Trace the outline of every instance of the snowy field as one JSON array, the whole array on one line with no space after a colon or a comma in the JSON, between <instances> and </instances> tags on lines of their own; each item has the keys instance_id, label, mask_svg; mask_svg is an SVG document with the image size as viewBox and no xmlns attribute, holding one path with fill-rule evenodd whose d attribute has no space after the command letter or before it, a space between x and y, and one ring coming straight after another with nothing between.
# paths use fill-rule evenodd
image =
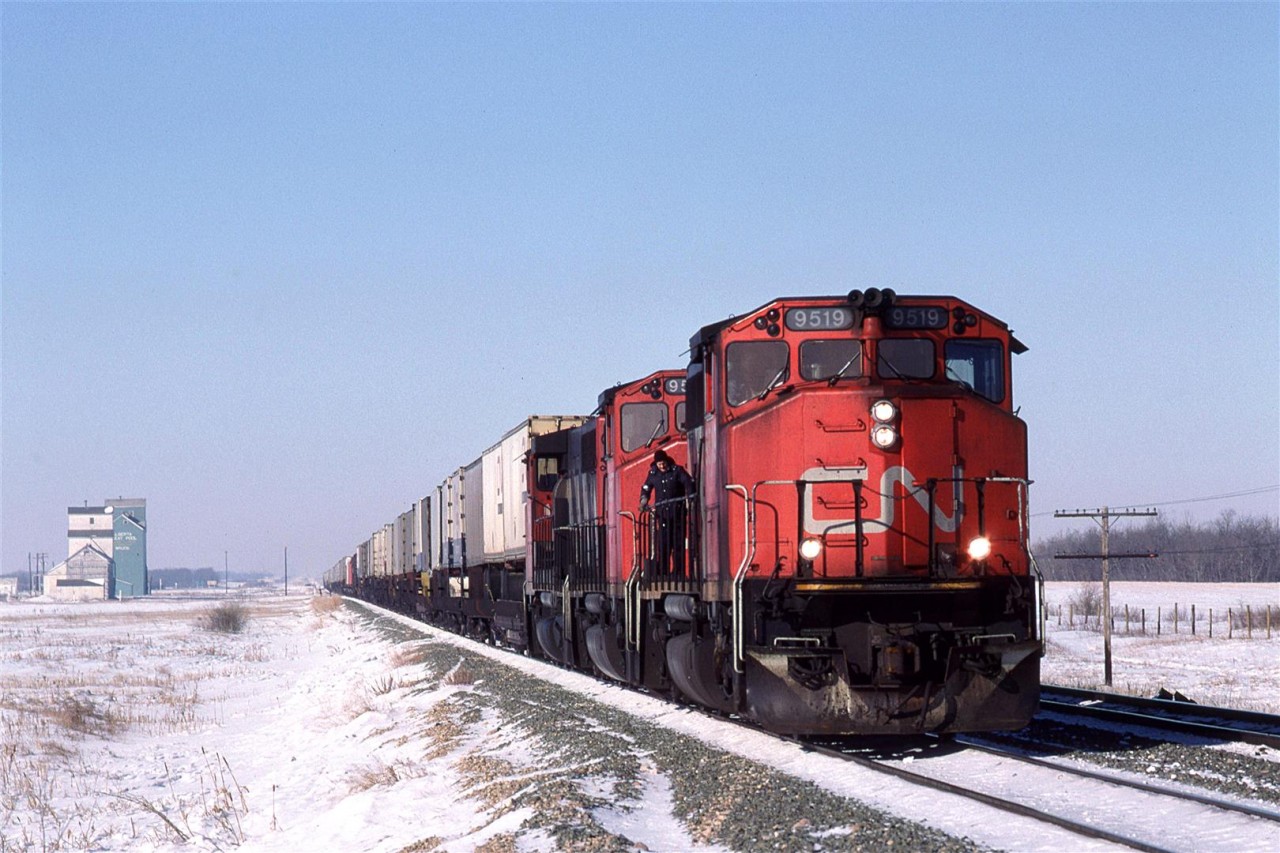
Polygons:
<instances>
[{"instance_id":1,"label":"snowy field","mask_svg":"<svg viewBox=\"0 0 1280 853\"><path fill-rule=\"evenodd\" d=\"M1198 703L1280 714L1280 584L1225 584L1116 582L1111 584L1112 611L1115 616L1112 640L1113 690L1139 696L1154 696L1160 689L1177 690ZM1076 614L1074 628L1068 626L1071 602L1080 598L1082 584L1071 582L1049 582L1045 593L1050 608L1047 654L1042 666L1042 680L1049 684L1088 688L1103 687L1103 634L1096 619L1087 622ZM1252 640L1240 614L1250 607L1253 617ZM1192 604L1196 608L1197 632L1192 636L1189 621ZM1265 608L1271 605L1271 640L1267 639ZM1140 613L1145 609L1147 634L1140 634ZM1128 605L1130 615L1129 634L1124 623L1124 607ZM1172 614L1176 605L1180 616L1175 635ZM1209 637L1208 620L1211 610L1214 619L1213 636ZM1161 635L1156 636L1157 608L1161 614ZM1237 623L1228 631L1228 611Z\"/></svg>"},{"instance_id":2,"label":"snowy field","mask_svg":"<svg viewBox=\"0 0 1280 853\"><path fill-rule=\"evenodd\" d=\"M474 851L585 849L564 833L567 825L593 827L593 849L724 850L717 832L735 813L731 802L683 813L674 803L683 776L672 775L661 748L637 744L624 762L578 754L527 728L521 714L476 701L478 683L492 656L516 677L517 702L535 703L534 678L586 695L607 712L631 714L754 763L748 773L775 772L799 779L852 815L859 804L910 820L987 847L1024 850L1105 849L987 814L969 804L948 806L918 791L799 750L579 676L442 635L423 635L405 619L376 631L357 609L331 597L267 596L240 599L249 616L244 632L226 635L203 627L217 600L155 597L126 603L58 604L22 602L0 605L0 850L53 850ZM1280 629L1270 639L1255 626L1253 639L1205 635L1115 636L1116 687L1147 695L1164 686L1203 701L1280 713ZM1114 600L1136 607L1275 605L1280 585L1115 584ZM1102 637L1095 627L1059 627L1051 616L1046 682L1091 686L1101 683ZM812 836L807 849L879 848L865 815ZM1047 596L1054 607L1076 593L1076 584L1051 584ZM1232 849L1274 849L1277 837L1243 838Z\"/></svg>"}]
</instances>

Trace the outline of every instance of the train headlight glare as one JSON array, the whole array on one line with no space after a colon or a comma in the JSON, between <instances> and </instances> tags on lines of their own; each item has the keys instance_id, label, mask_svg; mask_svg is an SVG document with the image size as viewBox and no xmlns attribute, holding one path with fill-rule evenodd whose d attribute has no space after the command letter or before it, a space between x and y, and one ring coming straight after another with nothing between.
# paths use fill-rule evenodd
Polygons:
<instances>
[{"instance_id":1,"label":"train headlight glare","mask_svg":"<svg viewBox=\"0 0 1280 853\"><path fill-rule=\"evenodd\" d=\"M893 421L897 416L898 410L895 404L885 398L874 403L871 408L871 415L876 422L887 423Z\"/></svg>"},{"instance_id":2,"label":"train headlight glare","mask_svg":"<svg viewBox=\"0 0 1280 853\"><path fill-rule=\"evenodd\" d=\"M820 540L812 538L808 538L801 542L799 551L802 558L811 561L815 560L820 554L822 550L822 544Z\"/></svg>"},{"instance_id":3,"label":"train headlight glare","mask_svg":"<svg viewBox=\"0 0 1280 853\"><path fill-rule=\"evenodd\" d=\"M887 450L895 445L898 439L898 435L897 431L893 426L886 424L879 424L872 429L871 434L871 439L874 445L878 448Z\"/></svg>"},{"instance_id":4,"label":"train headlight glare","mask_svg":"<svg viewBox=\"0 0 1280 853\"><path fill-rule=\"evenodd\" d=\"M969 557L973 560L984 560L991 554L992 548L990 540L984 536L979 536L969 542L967 550Z\"/></svg>"}]
</instances>

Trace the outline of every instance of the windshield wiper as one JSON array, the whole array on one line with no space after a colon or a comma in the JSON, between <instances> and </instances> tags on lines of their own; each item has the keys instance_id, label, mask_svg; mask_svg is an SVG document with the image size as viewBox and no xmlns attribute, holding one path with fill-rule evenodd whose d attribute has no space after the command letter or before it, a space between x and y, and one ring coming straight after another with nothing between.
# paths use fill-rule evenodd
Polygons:
<instances>
[{"instance_id":1,"label":"windshield wiper","mask_svg":"<svg viewBox=\"0 0 1280 853\"><path fill-rule=\"evenodd\" d=\"M653 432L649 438L645 443L644 447L647 448L654 442L661 432L665 431L665 425L664 420L659 420Z\"/></svg>"},{"instance_id":2,"label":"windshield wiper","mask_svg":"<svg viewBox=\"0 0 1280 853\"><path fill-rule=\"evenodd\" d=\"M757 400L761 401L776 387L782 383L787 371L787 365L784 364L763 391L758 395Z\"/></svg>"},{"instance_id":3,"label":"windshield wiper","mask_svg":"<svg viewBox=\"0 0 1280 853\"><path fill-rule=\"evenodd\" d=\"M972 385L958 374L954 369L947 365L946 370L947 377L964 389L970 391L974 390Z\"/></svg>"},{"instance_id":4,"label":"windshield wiper","mask_svg":"<svg viewBox=\"0 0 1280 853\"><path fill-rule=\"evenodd\" d=\"M859 348L842 367L832 376L828 380L829 386L834 386L839 379L843 378L845 371L858 359L861 354L861 350Z\"/></svg>"}]
</instances>

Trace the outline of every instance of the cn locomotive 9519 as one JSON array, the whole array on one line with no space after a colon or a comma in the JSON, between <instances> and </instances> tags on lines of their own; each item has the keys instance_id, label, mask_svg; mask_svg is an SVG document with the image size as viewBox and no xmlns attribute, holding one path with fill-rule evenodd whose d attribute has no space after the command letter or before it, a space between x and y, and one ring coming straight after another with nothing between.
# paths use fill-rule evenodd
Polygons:
<instances>
[{"instance_id":1,"label":"cn locomotive 9519","mask_svg":"<svg viewBox=\"0 0 1280 853\"><path fill-rule=\"evenodd\" d=\"M1004 323L953 296L905 296L870 288L840 297L779 298L743 316L703 327L692 337L686 370L664 370L603 392L592 416L531 417L335 565L326 576L327 586L412 613L443 627L790 734L899 734L1014 729L1026 724L1037 708L1042 637L1042 585L1028 547L1026 427L1012 406L1011 356L1026 350ZM693 486L648 503L640 497L659 457L688 470Z\"/></svg>"}]
</instances>

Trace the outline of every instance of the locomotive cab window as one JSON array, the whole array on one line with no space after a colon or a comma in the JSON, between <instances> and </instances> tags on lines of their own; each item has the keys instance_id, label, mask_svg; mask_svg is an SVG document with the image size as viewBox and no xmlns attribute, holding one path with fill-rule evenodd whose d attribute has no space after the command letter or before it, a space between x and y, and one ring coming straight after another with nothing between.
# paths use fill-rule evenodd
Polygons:
<instances>
[{"instance_id":1,"label":"locomotive cab window","mask_svg":"<svg viewBox=\"0 0 1280 853\"><path fill-rule=\"evenodd\" d=\"M561 464L559 458L555 456L537 456L536 461L537 468L536 473L538 488L544 491L550 491L554 488L560 477Z\"/></svg>"},{"instance_id":2,"label":"locomotive cab window","mask_svg":"<svg viewBox=\"0 0 1280 853\"><path fill-rule=\"evenodd\" d=\"M629 452L645 446L652 441L666 434L668 427L668 409L666 404L661 402L623 404L621 408L622 450Z\"/></svg>"},{"instance_id":3,"label":"locomotive cab window","mask_svg":"<svg viewBox=\"0 0 1280 853\"><path fill-rule=\"evenodd\" d=\"M862 376L861 341L851 339L837 339L835 340L810 340L802 342L799 347L800 373L802 379L810 381L827 380L837 377L841 379Z\"/></svg>"},{"instance_id":4,"label":"locomotive cab window","mask_svg":"<svg viewBox=\"0 0 1280 853\"><path fill-rule=\"evenodd\" d=\"M886 338L879 342L877 350L877 371L882 379L925 379L933 377L935 370L935 348L932 340L913 338L894 339Z\"/></svg>"},{"instance_id":5,"label":"locomotive cab window","mask_svg":"<svg viewBox=\"0 0 1280 853\"><path fill-rule=\"evenodd\" d=\"M1005 395L1003 347L999 341L989 340L953 340L945 342L946 375L948 379L959 382L983 397L993 402L1002 402Z\"/></svg>"},{"instance_id":6,"label":"locomotive cab window","mask_svg":"<svg viewBox=\"0 0 1280 853\"><path fill-rule=\"evenodd\" d=\"M675 420L677 429L682 433L687 432L689 428L687 417L688 415L686 401L681 401L676 404L675 411Z\"/></svg>"},{"instance_id":7,"label":"locomotive cab window","mask_svg":"<svg viewBox=\"0 0 1280 853\"><path fill-rule=\"evenodd\" d=\"M784 341L749 341L730 344L726 351L727 400L730 405L737 406L783 384L787 380L789 369L789 346Z\"/></svg>"}]
</instances>

